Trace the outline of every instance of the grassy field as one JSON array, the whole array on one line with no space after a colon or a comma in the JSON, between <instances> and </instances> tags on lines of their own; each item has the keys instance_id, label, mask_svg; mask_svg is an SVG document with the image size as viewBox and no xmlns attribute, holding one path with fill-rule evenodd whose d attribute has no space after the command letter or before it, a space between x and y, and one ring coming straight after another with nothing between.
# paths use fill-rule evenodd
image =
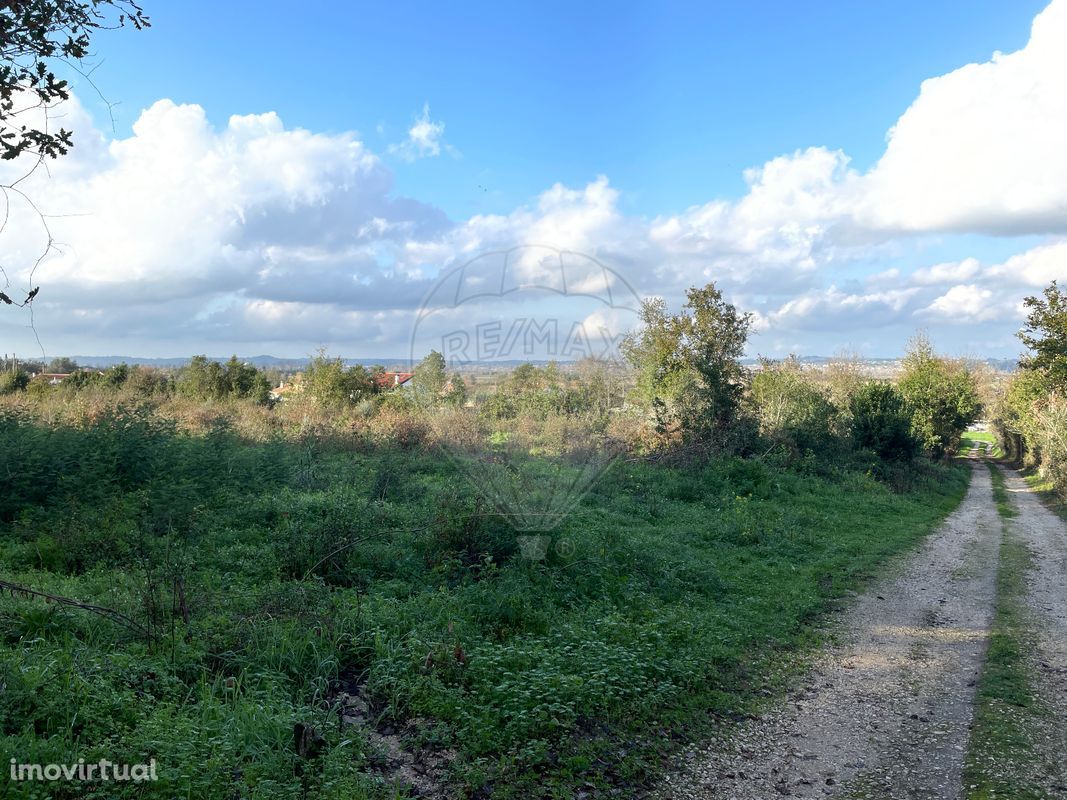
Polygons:
<instances>
[{"instance_id":1,"label":"grassy field","mask_svg":"<svg viewBox=\"0 0 1067 800\"><path fill-rule=\"evenodd\" d=\"M984 447L987 443L992 445L990 455L994 458L1002 458L1003 454L993 434L989 432L965 431L961 437L960 452L964 454L975 447Z\"/></svg>"},{"instance_id":2,"label":"grassy field","mask_svg":"<svg viewBox=\"0 0 1067 800\"><path fill-rule=\"evenodd\" d=\"M221 423L205 435L186 435L146 412L119 411L80 426L45 426L11 413L0 418L0 579L56 598L7 592L0 601L0 721L6 755L27 762L158 761L158 782L138 785L7 784L7 797L314 798L393 797L404 765L465 796L524 797L606 796L616 787L628 796L655 777L678 745L753 707L780 688L827 610L889 557L917 541L957 504L966 487L967 467L919 465L904 492L890 491L861 465L826 467L807 461L789 468L731 458L684 470L640 462L617 462L557 530L544 559L524 558L509 524L488 509L452 462L433 452L376 447L324 437L248 442ZM122 617L67 604L62 597L106 608ZM346 695L365 701L343 715ZM396 741L409 756L385 752Z\"/></svg>"}]
</instances>

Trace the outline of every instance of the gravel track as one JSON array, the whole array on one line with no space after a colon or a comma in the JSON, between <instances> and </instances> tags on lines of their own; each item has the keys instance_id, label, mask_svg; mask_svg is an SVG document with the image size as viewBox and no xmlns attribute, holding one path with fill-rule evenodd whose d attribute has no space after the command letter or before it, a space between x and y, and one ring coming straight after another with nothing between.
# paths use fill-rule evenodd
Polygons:
<instances>
[{"instance_id":1,"label":"gravel track","mask_svg":"<svg viewBox=\"0 0 1067 800\"><path fill-rule=\"evenodd\" d=\"M1045 713L1028 733L1035 751L1035 763L1030 766L1031 777L1038 779L1051 796L1067 797L1067 663L1067 525L1047 508L1014 470L1004 469L1005 483L1017 514L1008 524L1013 536L1028 547L1032 556L1032 567L1028 576L1025 603L1030 612L1035 642L1029 661L1035 692Z\"/></svg>"},{"instance_id":2,"label":"gravel track","mask_svg":"<svg viewBox=\"0 0 1067 800\"><path fill-rule=\"evenodd\" d=\"M737 725L698 751L691 751L678 771L668 777L656 794L662 798L731 798L738 800L766 800L777 797L959 798L977 677L983 660L995 596L995 582L1002 527L992 497L990 475L982 460L974 459L969 491L957 510L918 549L899 558L883 577L856 599L837 621L836 643L819 655L802 686L783 704L754 720ZM1059 609L1058 624L1065 624L1062 572L1050 575L1047 588L1061 593L1046 598L1048 606ZM1063 628L1049 642L1049 664L1065 665ZM1067 566L1067 553L1057 551L1060 570ZM1060 690L1064 688L1067 672L1058 672Z\"/></svg>"}]
</instances>

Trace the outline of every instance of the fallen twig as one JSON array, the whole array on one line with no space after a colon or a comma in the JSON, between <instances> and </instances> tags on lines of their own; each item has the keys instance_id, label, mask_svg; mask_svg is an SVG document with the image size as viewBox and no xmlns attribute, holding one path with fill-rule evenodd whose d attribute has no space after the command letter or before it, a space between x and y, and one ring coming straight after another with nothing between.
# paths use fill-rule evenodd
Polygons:
<instances>
[{"instance_id":1,"label":"fallen twig","mask_svg":"<svg viewBox=\"0 0 1067 800\"><path fill-rule=\"evenodd\" d=\"M37 597L59 604L92 612L125 626L149 640L156 638L148 630L131 618L113 609L83 602L70 598L41 591L6 581L0 579L0 592L5 590L10 592L12 596Z\"/></svg>"}]
</instances>

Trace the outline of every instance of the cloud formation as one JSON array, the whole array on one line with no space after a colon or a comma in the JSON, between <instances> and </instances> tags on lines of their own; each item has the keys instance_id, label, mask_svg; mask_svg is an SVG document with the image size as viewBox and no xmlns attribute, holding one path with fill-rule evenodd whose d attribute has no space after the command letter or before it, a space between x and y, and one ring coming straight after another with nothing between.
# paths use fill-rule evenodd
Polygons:
<instances>
[{"instance_id":1,"label":"cloud formation","mask_svg":"<svg viewBox=\"0 0 1067 800\"><path fill-rule=\"evenodd\" d=\"M1067 47L1067 0L1057 0L1036 18L1026 48L928 80L888 135L885 153L870 171L858 173L844 152L811 146L744 171L747 190L737 200L713 199L675 214L644 218L623 212L618 189L604 175L583 186L551 185L529 203L504 213L454 220L429 203L397 195L390 168L353 133L327 134L287 128L275 113L235 116L216 130L200 107L161 100L142 112L129 137L112 140L96 129L76 99L66 105L64 125L75 129L78 145L70 156L20 185L44 212L59 249L37 269L33 282L43 284L37 319L57 348L142 352L261 350L300 354L320 343L337 344L353 355L399 352L415 309L440 273L484 251L534 243L589 254L618 270L641 292L678 299L686 287L715 279L743 307L756 313L760 329L823 352L830 335L920 325L997 325L1005 342L1019 319L1018 299L1056 278L1067 279L1067 188ZM915 262L916 242L960 232L982 235L1044 234L1047 240L991 265L971 251L952 261ZM19 286L45 239L40 222L18 195L10 195L11 219L0 237L0 262ZM446 152L443 123L431 119L428 104L390 154L412 161ZM9 316L0 322L5 337L28 337ZM26 164L0 164L0 182L9 182Z\"/></svg>"},{"instance_id":2,"label":"cloud formation","mask_svg":"<svg viewBox=\"0 0 1067 800\"><path fill-rule=\"evenodd\" d=\"M858 188L862 198L860 220L874 227L915 231L975 231L998 234L1039 233L1067 233L1067 160L1062 155L1067 129L1067 3L1056 0L1035 18L1029 43L1021 50L1010 54L995 53L986 63L966 65L948 74L924 81L918 97L889 132L886 152Z\"/></svg>"},{"instance_id":3,"label":"cloud formation","mask_svg":"<svg viewBox=\"0 0 1067 800\"><path fill-rule=\"evenodd\" d=\"M407 131L407 137L403 142L389 146L388 151L410 162L422 158L439 156L442 150L445 127L444 122L435 122L430 117L430 110L428 102L423 108L422 112ZM445 149L455 156L456 152L450 145L444 145Z\"/></svg>"}]
</instances>

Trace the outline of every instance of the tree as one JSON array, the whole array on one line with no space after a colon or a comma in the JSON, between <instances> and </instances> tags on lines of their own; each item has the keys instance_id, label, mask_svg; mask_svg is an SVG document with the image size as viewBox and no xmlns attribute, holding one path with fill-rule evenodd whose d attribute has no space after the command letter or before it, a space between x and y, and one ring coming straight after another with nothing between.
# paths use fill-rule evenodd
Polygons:
<instances>
[{"instance_id":1,"label":"tree","mask_svg":"<svg viewBox=\"0 0 1067 800\"><path fill-rule=\"evenodd\" d=\"M464 405L467 399L467 388L466 383L462 377L458 374L454 374L446 386L444 394L444 402L450 406L457 407Z\"/></svg>"},{"instance_id":2,"label":"tree","mask_svg":"<svg viewBox=\"0 0 1067 800\"><path fill-rule=\"evenodd\" d=\"M266 403L269 398L270 384L262 372L252 365L240 362L234 354L226 363L221 376L221 393L235 398L250 398L261 404Z\"/></svg>"},{"instance_id":3,"label":"tree","mask_svg":"<svg viewBox=\"0 0 1067 800\"><path fill-rule=\"evenodd\" d=\"M423 407L435 407L442 402L454 406L462 405L466 400L466 384L457 373L448 374L447 363L442 354L435 350L431 351L413 370L413 396ZM517 372L524 366L532 365L521 365Z\"/></svg>"},{"instance_id":4,"label":"tree","mask_svg":"<svg viewBox=\"0 0 1067 800\"><path fill-rule=\"evenodd\" d=\"M47 110L70 97L69 84L54 73L60 64L71 66L90 55L92 38L99 30L119 28L128 24L140 31L151 24L135 0L12 0L0 4L0 159L12 160L25 153L41 159L65 155L73 144L71 131L61 128L52 131L48 125ZM20 116L35 108L44 109L45 115L35 117L35 122L26 122Z\"/></svg>"},{"instance_id":5,"label":"tree","mask_svg":"<svg viewBox=\"0 0 1067 800\"><path fill-rule=\"evenodd\" d=\"M14 371L6 371L0 374L0 395L10 394L16 392L26 389L30 381L29 375L24 370L18 370Z\"/></svg>"},{"instance_id":6,"label":"tree","mask_svg":"<svg viewBox=\"0 0 1067 800\"><path fill-rule=\"evenodd\" d=\"M125 385L130 375L130 367L125 363L119 363L107 368L103 373L102 380L104 384L113 388L119 388Z\"/></svg>"},{"instance_id":7,"label":"tree","mask_svg":"<svg viewBox=\"0 0 1067 800\"><path fill-rule=\"evenodd\" d=\"M68 357L59 357L52 359L48 366L48 371L54 373L63 373L67 374L72 373L79 369L79 365L73 360Z\"/></svg>"},{"instance_id":8,"label":"tree","mask_svg":"<svg viewBox=\"0 0 1067 800\"><path fill-rule=\"evenodd\" d=\"M320 350L310 361L303 378L304 389L317 403L329 407L337 407L358 402L371 396L376 390L372 377L364 367L357 365L347 369L342 358L329 358L324 350Z\"/></svg>"},{"instance_id":9,"label":"tree","mask_svg":"<svg viewBox=\"0 0 1067 800\"><path fill-rule=\"evenodd\" d=\"M911 422L905 407L904 399L895 387L885 381L869 381L858 388L852 395L850 401L853 440L856 447L873 451L882 459L889 461L910 459L918 451L918 443L911 433Z\"/></svg>"},{"instance_id":10,"label":"tree","mask_svg":"<svg viewBox=\"0 0 1067 800\"><path fill-rule=\"evenodd\" d=\"M179 391L183 394L200 399L216 398L220 396L222 383L222 368L216 361L208 359L205 355L194 355L190 360L189 364L180 371L177 383Z\"/></svg>"},{"instance_id":11,"label":"tree","mask_svg":"<svg viewBox=\"0 0 1067 800\"><path fill-rule=\"evenodd\" d=\"M195 355L190 360L189 364L181 370L177 382L177 389L185 395L200 399L251 399L262 404L269 400L270 385L265 375L253 365L243 363L234 355L223 365L202 355Z\"/></svg>"},{"instance_id":12,"label":"tree","mask_svg":"<svg viewBox=\"0 0 1067 800\"><path fill-rule=\"evenodd\" d=\"M980 406L975 378L964 364L939 357L934 352L932 345L925 336L918 335L912 341L904 361L904 370L898 385L911 421L912 433L931 457L939 458L954 451L962 433L978 416Z\"/></svg>"},{"instance_id":13,"label":"tree","mask_svg":"<svg viewBox=\"0 0 1067 800\"><path fill-rule=\"evenodd\" d=\"M1041 373L1045 379L1048 390L1067 390L1067 297L1054 280L1043 292L1043 297L1026 297L1023 304L1029 311L1024 329L1019 334L1019 338L1033 353L1021 360L1020 364L1023 368Z\"/></svg>"},{"instance_id":14,"label":"tree","mask_svg":"<svg viewBox=\"0 0 1067 800\"><path fill-rule=\"evenodd\" d=\"M703 436L728 427L736 419L744 388L744 372L739 362L751 327L751 315L726 302L721 291L712 282L703 287L687 290L687 301L678 315L670 315L663 299L650 299L643 304L640 315L644 327L624 340L622 352L636 371L636 395L638 400L654 410L661 429L678 426L692 434Z\"/></svg>"},{"instance_id":15,"label":"tree","mask_svg":"<svg viewBox=\"0 0 1067 800\"><path fill-rule=\"evenodd\" d=\"M441 353L434 349L413 368L413 387L419 399L425 403L434 404L440 397L443 392L448 381L446 360Z\"/></svg>"}]
</instances>

